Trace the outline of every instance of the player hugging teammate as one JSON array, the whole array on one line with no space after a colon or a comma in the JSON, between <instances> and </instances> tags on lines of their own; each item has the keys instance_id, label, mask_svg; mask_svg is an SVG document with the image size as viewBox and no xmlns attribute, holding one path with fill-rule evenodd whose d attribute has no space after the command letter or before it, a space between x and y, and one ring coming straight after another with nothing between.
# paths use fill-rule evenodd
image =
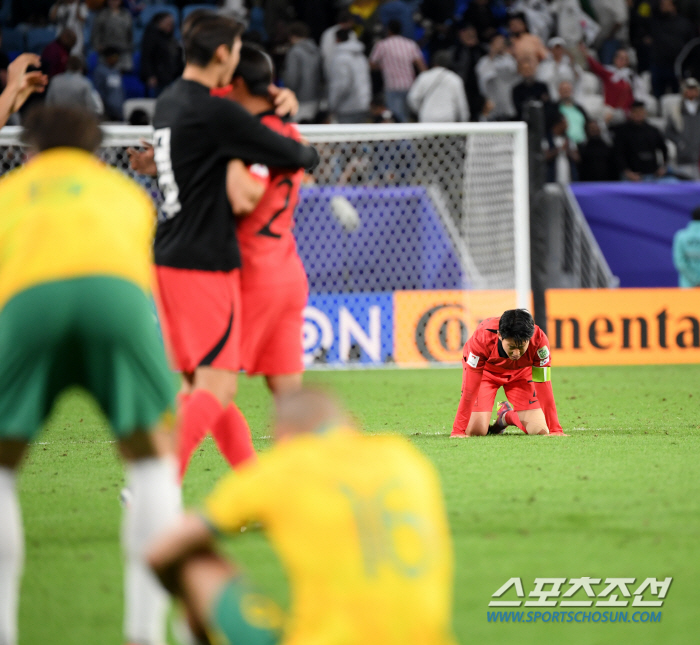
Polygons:
<instances>
[{"instance_id":1,"label":"player hugging teammate","mask_svg":"<svg viewBox=\"0 0 700 645\"><path fill-rule=\"evenodd\" d=\"M452 431L451 437L482 436L488 434L501 434L508 425L516 426L529 435L564 435L557 414L551 383L551 359L549 343L546 334L535 324L531 315L524 309L507 310L499 317L488 318L480 324L464 346L462 393ZM496 393L502 385L510 402L499 403L497 421L493 426L489 424Z\"/></svg>"},{"instance_id":2,"label":"player hugging teammate","mask_svg":"<svg viewBox=\"0 0 700 645\"><path fill-rule=\"evenodd\" d=\"M182 27L186 64L183 76L162 93L157 102L154 119L154 159L163 196L162 212L155 238L155 259L161 323L176 367L183 375L184 385L180 395L180 419L179 442L180 473L183 477L192 453L209 431L232 467L255 455L246 420L234 403L239 368L267 374L270 386L291 389L301 383L301 311L307 290L291 233L291 216L303 169L313 167L319 158L315 150L292 137L274 132L241 106L210 94L230 83L240 57L241 27L236 21L208 11L195 12ZM249 312L257 309L261 317L247 324L244 356L241 338L245 307L241 303L241 255L233 217L249 211L260 201L260 207L252 214L254 225L261 218L267 218L246 238L254 250L243 258L252 270L243 276L244 286L275 291L274 296L284 291L288 299L274 298L276 310L266 298L246 297ZM254 164L285 170L272 172L273 180L267 192L245 167ZM287 343L298 330L298 339L266 363L258 348L275 343ZM254 101L259 111L269 112L275 104L267 97L263 107ZM295 291L287 289L289 277L294 277ZM296 361L285 359L297 349ZM289 134L279 122L274 128ZM281 325L290 318L295 318L287 327ZM260 263L248 262L253 255ZM237 84L244 90L245 80Z\"/></svg>"}]
</instances>

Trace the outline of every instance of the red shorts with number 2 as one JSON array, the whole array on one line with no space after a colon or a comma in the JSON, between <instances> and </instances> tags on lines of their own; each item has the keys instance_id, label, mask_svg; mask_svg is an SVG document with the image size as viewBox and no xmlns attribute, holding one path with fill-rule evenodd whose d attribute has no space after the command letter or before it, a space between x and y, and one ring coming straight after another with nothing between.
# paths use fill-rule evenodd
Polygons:
<instances>
[{"instance_id":1,"label":"red shorts with number 2","mask_svg":"<svg viewBox=\"0 0 700 645\"><path fill-rule=\"evenodd\" d=\"M507 398L516 411L524 410L537 409L541 406L536 394L535 384L532 380L532 367L526 367L521 369L503 373L497 373L484 370L477 398L474 404L474 411L491 413L498 388L503 386Z\"/></svg>"}]
</instances>

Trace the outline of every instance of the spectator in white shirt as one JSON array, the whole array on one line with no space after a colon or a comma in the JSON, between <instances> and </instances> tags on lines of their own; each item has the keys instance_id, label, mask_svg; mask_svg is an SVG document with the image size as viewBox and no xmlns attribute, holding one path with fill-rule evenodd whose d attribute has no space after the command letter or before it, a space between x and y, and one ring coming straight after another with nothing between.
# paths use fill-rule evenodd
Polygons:
<instances>
[{"instance_id":1,"label":"spectator in white shirt","mask_svg":"<svg viewBox=\"0 0 700 645\"><path fill-rule=\"evenodd\" d=\"M387 26L387 37L376 44L373 49L370 56L370 63L373 69L381 70L384 86L384 92L386 107L391 110L397 121L402 122L406 121L406 97L416 77L415 67L421 71L426 71L427 67L421 51L415 41L401 36L402 24L396 20L390 20Z\"/></svg>"},{"instance_id":2,"label":"spectator in white shirt","mask_svg":"<svg viewBox=\"0 0 700 645\"><path fill-rule=\"evenodd\" d=\"M368 120L370 111L371 95L371 82L369 64L364 52L364 44L357 40L350 40L348 30L341 29L337 31L336 36L337 45L334 53L329 81L329 110L338 123L362 123Z\"/></svg>"},{"instance_id":3,"label":"spectator in white shirt","mask_svg":"<svg viewBox=\"0 0 700 645\"><path fill-rule=\"evenodd\" d=\"M549 39L548 46L551 57L541 62L537 68L536 78L548 86L550 98L555 101L559 99L558 89L560 84L565 81L571 83L576 94L577 82L581 75L583 70L571 60L565 51L565 42L563 38L557 37Z\"/></svg>"},{"instance_id":4,"label":"spectator in white shirt","mask_svg":"<svg viewBox=\"0 0 700 645\"><path fill-rule=\"evenodd\" d=\"M84 37L83 35L85 22L88 16L88 8L82 0L58 0L51 8L49 12L49 20L57 24L57 36L65 28L71 29L76 35L76 42L71 51L71 55L81 57L84 55Z\"/></svg>"},{"instance_id":5,"label":"spectator in white shirt","mask_svg":"<svg viewBox=\"0 0 700 645\"><path fill-rule=\"evenodd\" d=\"M358 38L353 30L354 24L353 14L346 8L339 12L337 22L338 23L325 30L321 36L320 43L321 56L323 61L323 66L326 82L330 82L331 74L331 65L336 45L336 34L340 29L348 31L349 36L349 40L354 41Z\"/></svg>"},{"instance_id":6,"label":"spectator in white shirt","mask_svg":"<svg viewBox=\"0 0 700 645\"><path fill-rule=\"evenodd\" d=\"M512 89L520 80L517 70L517 65L513 56L507 52L506 40L502 34L495 34L491 39L489 47L489 54L481 58L477 64L476 71L480 90L482 94L493 106L489 113L489 120L501 120L511 117L515 112L512 100Z\"/></svg>"},{"instance_id":7,"label":"spectator in white shirt","mask_svg":"<svg viewBox=\"0 0 700 645\"><path fill-rule=\"evenodd\" d=\"M408 106L417 116L419 122L469 122L470 114L462 79L454 72L449 69L451 61L451 55L449 51L442 50L434 54L431 69L423 72L417 77L408 94L407 99Z\"/></svg>"}]
</instances>

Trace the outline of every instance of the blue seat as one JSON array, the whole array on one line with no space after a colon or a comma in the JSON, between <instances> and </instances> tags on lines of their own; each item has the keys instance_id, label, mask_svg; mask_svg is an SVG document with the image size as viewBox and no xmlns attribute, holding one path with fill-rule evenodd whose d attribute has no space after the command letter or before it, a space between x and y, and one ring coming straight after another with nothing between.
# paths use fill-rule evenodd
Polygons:
<instances>
[{"instance_id":1,"label":"blue seat","mask_svg":"<svg viewBox=\"0 0 700 645\"><path fill-rule=\"evenodd\" d=\"M44 48L51 42L56 39L56 30L52 27L40 27L28 29L26 36L26 50L37 54L41 54Z\"/></svg>"},{"instance_id":2,"label":"blue seat","mask_svg":"<svg viewBox=\"0 0 700 645\"><path fill-rule=\"evenodd\" d=\"M137 25L142 30L146 28L146 27L153 17L159 13L167 12L173 15L175 22L175 37L179 39L180 33L180 13L177 7L169 5L147 5L141 12L136 21Z\"/></svg>"},{"instance_id":3,"label":"blue seat","mask_svg":"<svg viewBox=\"0 0 700 645\"><path fill-rule=\"evenodd\" d=\"M25 51L26 47L25 33L19 29L9 28L4 28L2 31L2 39L3 49L6 51Z\"/></svg>"},{"instance_id":4,"label":"blue seat","mask_svg":"<svg viewBox=\"0 0 700 645\"><path fill-rule=\"evenodd\" d=\"M125 100L133 98L144 98L146 95L146 90L145 86L138 76L132 73L126 73L122 75L122 84L124 92L124 96Z\"/></svg>"},{"instance_id":5,"label":"blue seat","mask_svg":"<svg viewBox=\"0 0 700 645\"><path fill-rule=\"evenodd\" d=\"M87 75L91 78L94 71L97 66L99 61L99 57L98 53L93 50L89 52L86 59Z\"/></svg>"},{"instance_id":6,"label":"blue seat","mask_svg":"<svg viewBox=\"0 0 700 645\"><path fill-rule=\"evenodd\" d=\"M133 59L132 73L140 77L141 61L141 53L140 49L136 49L133 54Z\"/></svg>"},{"instance_id":7,"label":"blue seat","mask_svg":"<svg viewBox=\"0 0 700 645\"><path fill-rule=\"evenodd\" d=\"M183 23L192 12L201 9L206 9L215 10L219 7L214 3L203 3L201 4L196 4L188 5L182 8L181 14L181 18Z\"/></svg>"}]
</instances>

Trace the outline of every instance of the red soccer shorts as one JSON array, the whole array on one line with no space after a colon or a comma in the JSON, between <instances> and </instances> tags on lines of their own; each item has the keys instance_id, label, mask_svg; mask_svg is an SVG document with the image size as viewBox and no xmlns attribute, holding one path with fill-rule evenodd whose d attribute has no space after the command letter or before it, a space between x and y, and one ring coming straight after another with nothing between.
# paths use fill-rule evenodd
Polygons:
<instances>
[{"instance_id":1,"label":"red soccer shorts","mask_svg":"<svg viewBox=\"0 0 700 645\"><path fill-rule=\"evenodd\" d=\"M541 406L536 394L535 385L532 379L532 371L530 366L521 369L504 373L496 373L484 370L477 398L474 404L474 411L483 412L492 412L497 391L502 385L508 400L513 406L516 411L524 410L537 409Z\"/></svg>"},{"instance_id":2,"label":"red soccer shorts","mask_svg":"<svg viewBox=\"0 0 700 645\"><path fill-rule=\"evenodd\" d=\"M195 270L156 266L157 292L154 294L166 345L176 369L185 373L192 373L197 367L204 366L233 371L240 370L241 307L240 284L240 271L220 272Z\"/></svg>"},{"instance_id":3,"label":"red soccer shorts","mask_svg":"<svg viewBox=\"0 0 700 645\"><path fill-rule=\"evenodd\" d=\"M241 360L242 366L248 375L262 374L269 376L303 373L303 351L302 338L303 312L308 296L308 288L304 279L304 283L270 284L242 291L242 331Z\"/></svg>"}]
</instances>

